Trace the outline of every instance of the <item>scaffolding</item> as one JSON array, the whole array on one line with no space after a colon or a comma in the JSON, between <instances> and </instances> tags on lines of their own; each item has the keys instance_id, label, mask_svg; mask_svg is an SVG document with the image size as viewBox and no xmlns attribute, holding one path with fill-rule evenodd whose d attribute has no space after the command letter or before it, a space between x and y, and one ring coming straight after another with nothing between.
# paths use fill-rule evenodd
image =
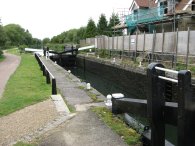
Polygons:
<instances>
[{"instance_id":1,"label":"scaffolding","mask_svg":"<svg viewBox=\"0 0 195 146\"><path fill-rule=\"evenodd\" d=\"M160 6L160 7L148 9L140 9L136 12L132 13L134 14L127 15L125 19L125 23L126 23L128 27L134 27L138 24L143 23L151 23L156 21L160 21L166 18L164 16L166 9L164 6Z\"/></svg>"},{"instance_id":2,"label":"scaffolding","mask_svg":"<svg viewBox=\"0 0 195 146\"><path fill-rule=\"evenodd\" d=\"M120 9L119 13L121 24L125 24L124 25L120 25L116 28L122 29L127 28L129 33L132 34L139 28L141 27L142 29L144 28L148 30L149 32L153 32L154 29L155 31L155 24L161 24L162 28L162 32L164 29L163 24L168 22L172 22L172 31L176 32L176 25L179 19L186 17L190 17L195 16L195 5L193 0L192 3L180 3L180 5L191 6L192 8L192 12L181 10L180 11L176 10L176 4L178 3L177 0L172 0L170 5L168 6L167 4L158 6L160 7L156 7L150 8L151 7L146 8L138 9L132 12L127 11L127 9Z\"/></svg>"}]
</instances>

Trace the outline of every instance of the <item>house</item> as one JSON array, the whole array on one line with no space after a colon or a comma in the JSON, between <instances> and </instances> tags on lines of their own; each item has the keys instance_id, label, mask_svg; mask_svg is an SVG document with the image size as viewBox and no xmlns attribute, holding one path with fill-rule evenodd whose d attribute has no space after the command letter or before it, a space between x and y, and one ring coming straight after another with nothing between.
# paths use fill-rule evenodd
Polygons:
<instances>
[{"instance_id":1,"label":"house","mask_svg":"<svg viewBox=\"0 0 195 146\"><path fill-rule=\"evenodd\" d=\"M135 33L136 30L142 32L146 32L151 33L155 30L157 32L162 32L162 30L167 31L174 31L178 28L180 30L186 30L189 26L191 30L195 30L195 0L133 0L129 8L129 10L130 14L125 16L125 24L116 26L119 30L120 26L124 26L120 28L127 28L127 31L131 34Z\"/></svg>"}]
</instances>

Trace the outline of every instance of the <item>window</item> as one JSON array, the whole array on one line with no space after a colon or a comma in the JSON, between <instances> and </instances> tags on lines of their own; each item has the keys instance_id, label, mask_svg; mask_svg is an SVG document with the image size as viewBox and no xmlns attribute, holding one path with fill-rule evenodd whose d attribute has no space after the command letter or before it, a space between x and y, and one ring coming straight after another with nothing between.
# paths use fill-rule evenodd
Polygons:
<instances>
[{"instance_id":1,"label":"window","mask_svg":"<svg viewBox=\"0 0 195 146\"><path fill-rule=\"evenodd\" d=\"M162 16L162 13L167 14L168 10L167 3L167 1L162 2L160 4L160 8L163 8L165 10L162 12L161 13Z\"/></svg>"},{"instance_id":2,"label":"window","mask_svg":"<svg viewBox=\"0 0 195 146\"><path fill-rule=\"evenodd\" d=\"M195 2L193 0L192 5L192 11L195 11Z\"/></svg>"}]
</instances>

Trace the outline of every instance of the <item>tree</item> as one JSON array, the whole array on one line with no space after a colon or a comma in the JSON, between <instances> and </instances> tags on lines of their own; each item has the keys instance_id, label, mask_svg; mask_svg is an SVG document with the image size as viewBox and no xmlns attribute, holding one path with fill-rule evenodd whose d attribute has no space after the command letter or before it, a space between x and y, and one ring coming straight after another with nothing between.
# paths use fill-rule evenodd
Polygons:
<instances>
[{"instance_id":1,"label":"tree","mask_svg":"<svg viewBox=\"0 0 195 146\"><path fill-rule=\"evenodd\" d=\"M107 35L108 33L108 24L107 23L109 22L107 22L105 14L101 14L97 25L98 34L101 35Z\"/></svg>"},{"instance_id":2,"label":"tree","mask_svg":"<svg viewBox=\"0 0 195 146\"><path fill-rule=\"evenodd\" d=\"M6 34L5 34L3 26L0 25L0 50L1 50L5 47L6 41Z\"/></svg>"},{"instance_id":3,"label":"tree","mask_svg":"<svg viewBox=\"0 0 195 146\"><path fill-rule=\"evenodd\" d=\"M44 38L42 42L44 47L46 45L49 43L50 43L50 38Z\"/></svg>"},{"instance_id":4,"label":"tree","mask_svg":"<svg viewBox=\"0 0 195 146\"><path fill-rule=\"evenodd\" d=\"M113 33L114 30L113 29L114 26L120 23L120 21L118 15L114 13L112 13L112 14L109 21L108 28L109 32L109 36L116 35L122 35L122 31L118 31Z\"/></svg>"},{"instance_id":5,"label":"tree","mask_svg":"<svg viewBox=\"0 0 195 146\"><path fill-rule=\"evenodd\" d=\"M94 37L97 35L97 29L95 23L92 18L90 18L87 25L86 29L85 38L89 38Z\"/></svg>"},{"instance_id":6,"label":"tree","mask_svg":"<svg viewBox=\"0 0 195 146\"><path fill-rule=\"evenodd\" d=\"M81 27L77 30L76 41L78 44L80 40L85 39L86 27Z\"/></svg>"},{"instance_id":7,"label":"tree","mask_svg":"<svg viewBox=\"0 0 195 146\"><path fill-rule=\"evenodd\" d=\"M4 29L7 37L7 40L11 46L17 46L25 44L23 45L29 45L33 43L32 35L30 34L28 30L26 30L19 25L17 24L9 24L5 26L4 25Z\"/></svg>"}]
</instances>

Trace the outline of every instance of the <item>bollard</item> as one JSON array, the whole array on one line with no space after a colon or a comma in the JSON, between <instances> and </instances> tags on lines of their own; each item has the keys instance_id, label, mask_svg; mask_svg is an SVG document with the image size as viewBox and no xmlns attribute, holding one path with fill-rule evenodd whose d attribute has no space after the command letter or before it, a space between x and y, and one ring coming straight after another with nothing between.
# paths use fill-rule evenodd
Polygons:
<instances>
[{"instance_id":1,"label":"bollard","mask_svg":"<svg viewBox=\"0 0 195 146\"><path fill-rule=\"evenodd\" d=\"M86 86L87 90L89 90L91 89L91 87L90 83L87 83L87 88Z\"/></svg>"},{"instance_id":2,"label":"bollard","mask_svg":"<svg viewBox=\"0 0 195 146\"><path fill-rule=\"evenodd\" d=\"M56 83L56 79L54 77L52 80L52 95L56 95L57 94Z\"/></svg>"},{"instance_id":3,"label":"bollard","mask_svg":"<svg viewBox=\"0 0 195 146\"><path fill-rule=\"evenodd\" d=\"M50 84L50 76L48 71L46 69L46 83L49 84Z\"/></svg>"},{"instance_id":4,"label":"bollard","mask_svg":"<svg viewBox=\"0 0 195 146\"><path fill-rule=\"evenodd\" d=\"M107 99L105 103L106 106L112 106L112 100L111 102L112 97L109 93L107 96Z\"/></svg>"},{"instance_id":5,"label":"bollard","mask_svg":"<svg viewBox=\"0 0 195 146\"><path fill-rule=\"evenodd\" d=\"M43 76L45 76L45 67L42 63L42 66Z\"/></svg>"}]
</instances>

